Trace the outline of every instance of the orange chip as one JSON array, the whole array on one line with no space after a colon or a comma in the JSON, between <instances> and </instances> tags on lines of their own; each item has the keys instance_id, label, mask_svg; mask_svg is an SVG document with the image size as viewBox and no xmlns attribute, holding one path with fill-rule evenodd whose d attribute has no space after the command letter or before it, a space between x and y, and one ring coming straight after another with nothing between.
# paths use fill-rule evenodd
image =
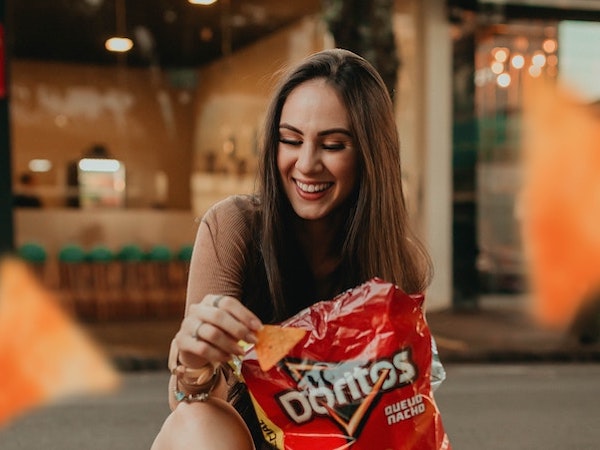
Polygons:
<instances>
[{"instance_id":1,"label":"orange chip","mask_svg":"<svg viewBox=\"0 0 600 450\"><path fill-rule=\"evenodd\" d=\"M8 258L0 260L0 367L2 371L0 378L0 427L20 415L34 408L69 395L93 392L106 392L118 387L119 376L97 344L63 311L54 295L44 287L24 263L18 260Z\"/></svg>"},{"instance_id":2,"label":"orange chip","mask_svg":"<svg viewBox=\"0 0 600 450\"><path fill-rule=\"evenodd\" d=\"M306 330L301 328L289 327L283 327L275 325L264 325L262 329L256 333L258 340L255 346L259 364L261 369L266 372L276 365L306 334Z\"/></svg>"}]
</instances>

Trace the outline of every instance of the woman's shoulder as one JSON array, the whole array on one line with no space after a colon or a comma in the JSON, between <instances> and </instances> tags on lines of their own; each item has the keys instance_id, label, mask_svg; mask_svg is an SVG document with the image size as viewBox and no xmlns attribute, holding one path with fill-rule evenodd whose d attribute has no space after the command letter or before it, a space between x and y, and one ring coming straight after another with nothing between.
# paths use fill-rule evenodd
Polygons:
<instances>
[{"instance_id":1,"label":"woman's shoulder","mask_svg":"<svg viewBox=\"0 0 600 450\"><path fill-rule=\"evenodd\" d=\"M249 229L254 223L259 211L258 202L255 196L249 195L232 195L212 205L205 214L202 220L210 226L219 224L220 226L237 228L238 227Z\"/></svg>"}]
</instances>

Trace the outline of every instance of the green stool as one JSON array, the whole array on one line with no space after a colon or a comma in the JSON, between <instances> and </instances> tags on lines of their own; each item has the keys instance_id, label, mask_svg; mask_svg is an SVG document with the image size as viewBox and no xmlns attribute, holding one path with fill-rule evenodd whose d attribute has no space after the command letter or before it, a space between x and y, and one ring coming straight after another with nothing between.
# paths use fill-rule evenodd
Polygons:
<instances>
[{"instance_id":1,"label":"green stool","mask_svg":"<svg viewBox=\"0 0 600 450\"><path fill-rule=\"evenodd\" d=\"M127 244L122 247L119 251L116 256L119 261L126 262L139 262L143 260L145 255L141 247L137 245L133 244Z\"/></svg>"},{"instance_id":2,"label":"green stool","mask_svg":"<svg viewBox=\"0 0 600 450\"><path fill-rule=\"evenodd\" d=\"M42 282L46 282L46 269L47 253L44 247L40 244L33 242L26 242L18 248L17 254L31 269L39 278Z\"/></svg>"},{"instance_id":3,"label":"green stool","mask_svg":"<svg viewBox=\"0 0 600 450\"><path fill-rule=\"evenodd\" d=\"M145 292L145 253L139 245L135 244L125 244L117 253L116 257L119 262L121 279L120 283L122 294L120 301L119 315L124 318L143 318L146 314L146 306L147 300Z\"/></svg>"},{"instance_id":4,"label":"green stool","mask_svg":"<svg viewBox=\"0 0 600 450\"><path fill-rule=\"evenodd\" d=\"M86 255L87 260L93 263L107 263L113 261L115 258L114 252L107 247L102 245L99 245L92 248Z\"/></svg>"},{"instance_id":5,"label":"green stool","mask_svg":"<svg viewBox=\"0 0 600 450\"><path fill-rule=\"evenodd\" d=\"M191 259L193 251L193 245L191 244L187 244L182 246L179 250L177 254L177 259L180 261L189 263Z\"/></svg>"},{"instance_id":6,"label":"green stool","mask_svg":"<svg viewBox=\"0 0 600 450\"><path fill-rule=\"evenodd\" d=\"M172 252L170 248L164 245L154 245L146 254L146 259L150 261L163 262L167 262L172 260Z\"/></svg>"},{"instance_id":7,"label":"green stool","mask_svg":"<svg viewBox=\"0 0 600 450\"><path fill-rule=\"evenodd\" d=\"M169 247L160 244L152 246L146 253L146 273L148 305L150 314L155 317L163 318L169 316L169 306L171 299L173 253Z\"/></svg>"},{"instance_id":8,"label":"green stool","mask_svg":"<svg viewBox=\"0 0 600 450\"><path fill-rule=\"evenodd\" d=\"M33 242L28 242L21 245L18 249L18 255L24 260L30 263L38 264L42 264L46 262L47 258L47 253L44 247L40 244Z\"/></svg>"},{"instance_id":9,"label":"green stool","mask_svg":"<svg viewBox=\"0 0 600 450\"><path fill-rule=\"evenodd\" d=\"M76 244L67 244L59 250L58 255L58 261L65 263L82 263L86 261L86 253L84 249L80 246Z\"/></svg>"},{"instance_id":10,"label":"green stool","mask_svg":"<svg viewBox=\"0 0 600 450\"><path fill-rule=\"evenodd\" d=\"M193 244L185 244L179 248L173 263L172 278L172 294L170 306L170 315L173 317L182 317L184 313L190 262L193 254Z\"/></svg>"},{"instance_id":11,"label":"green stool","mask_svg":"<svg viewBox=\"0 0 600 450\"><path fill-rule=\"evenodd\" d=\"M57 255L59 274L59 291L62 298L69 309L76 315L81 317L87 316L90 309L91 287L90 272L85 250L79 244L67 244L60 248Z\"/></svg>"},{"instance_id":12,"label":"green stool","mask_svg":"<svg viewBox=\"0 0 600 450\"><path fill-rule=\"evenodd\" d=\"M92 292L92 302L94 306L92 313L95 319L105 320L114 316L116 312L116 305L118 297L118 286L119 282L118 271L114 252L109 248L103 245L96 245L86 253L86 258L90 265Z\"/></svg>"}]
</instances>

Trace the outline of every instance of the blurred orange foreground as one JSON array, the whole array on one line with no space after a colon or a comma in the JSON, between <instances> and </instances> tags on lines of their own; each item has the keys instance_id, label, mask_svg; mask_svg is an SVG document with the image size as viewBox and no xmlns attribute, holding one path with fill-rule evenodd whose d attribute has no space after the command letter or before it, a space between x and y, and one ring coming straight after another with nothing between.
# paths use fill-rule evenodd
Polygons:
<instances>
[{"instance_id":1,"label":"blurred orange foreground","mask_svg":"<svg viewBox=\"0 0 600 450\"><path fill-rule=\"evenodd\" d=\"M587 104L565 90L544 82L526 85L523 134L523 187L520 206L522 233L529 270L534 314L543 325L559 328L568 328L584 304L600 294L600 112L597 107Z\"/></svg>"},{"instance_id":2,"label":"blurred orange foreground","mask_svg":"<svg viewBox=\"0 0 600 450\"><path fill-rule=\"evenodd\" d=\"M5 258L0 263L0 426L29 409L69 395L92 392L105 392L117 387L119 379L117 373L107 361L102 353L77 325L64 313L51 293L46 290L25 264L15 259Z\"/></svg>"}]
</instances>

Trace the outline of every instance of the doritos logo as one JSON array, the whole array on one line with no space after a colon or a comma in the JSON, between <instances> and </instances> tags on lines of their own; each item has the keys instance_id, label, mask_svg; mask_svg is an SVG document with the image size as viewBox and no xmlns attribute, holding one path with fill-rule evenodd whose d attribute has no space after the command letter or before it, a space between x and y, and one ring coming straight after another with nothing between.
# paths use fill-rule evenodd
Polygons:
<instances>
[{"instance_id":1,"label":"doritos logo","mask_svg":"<svg viewBox=\"0 0 600 450\"><path fill-rule=\"evenodd\" d=\"M405 386L415 381L418 376L418 369L412 359L411 348L405 348L388 358L366 363L351 361L336 363L313 362L285 359L283 365L289 375L296 383L298 389L285 391L276 395L277 402L290 420L299 425L310 421L317 416L327 416L349 436L357 437L370 411L377 403L382 393Z\"/></svg>"}]
</instances>

